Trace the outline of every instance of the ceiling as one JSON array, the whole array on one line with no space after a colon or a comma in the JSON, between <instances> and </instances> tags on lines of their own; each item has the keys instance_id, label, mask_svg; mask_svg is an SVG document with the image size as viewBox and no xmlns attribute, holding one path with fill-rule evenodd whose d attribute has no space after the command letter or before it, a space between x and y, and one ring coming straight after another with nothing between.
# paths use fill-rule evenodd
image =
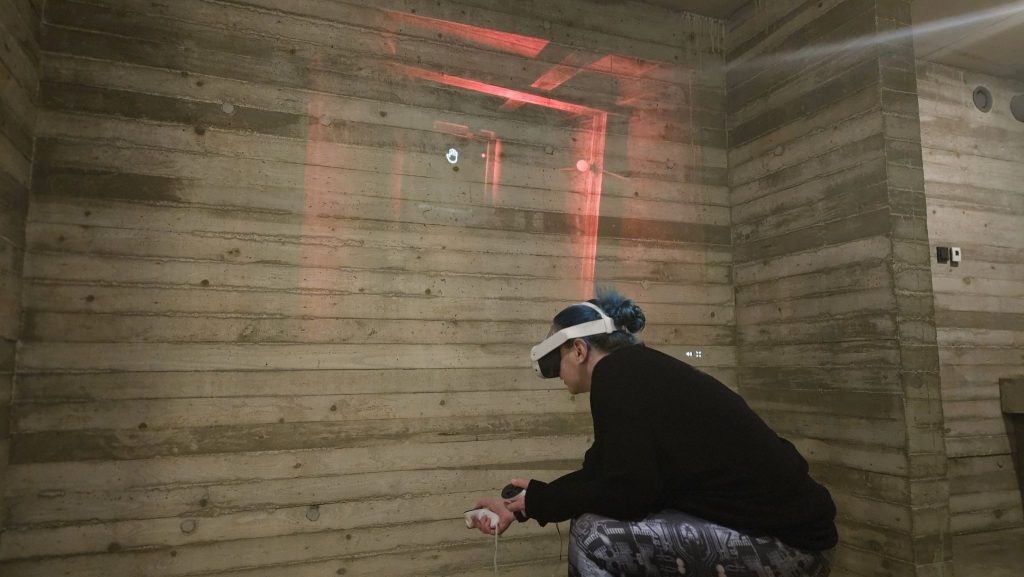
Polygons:
<instances>
[{"instance_id":1,"label":"ceiling","mask_svg":"<svg viewBox=\"0 0 1024 577\"><path fill-rule=\"evenodd\" d=\"M667 8L685 11L718 19L726 19L742 6L753 0L642 0L647 4L655 5Z\"/></svg>"},{"instance_id":2,"label":"ceiling","mask_svg":"<svg viewBox=\"0 0 1024 577\"><path fill-rule=\"evenodd\" d=\"M988 0L914 0L912 7L915 28L915 50L918 58L987 74L1024 81L1024 1Z\"/></svg>"},{"instance_id":3,"label":"ceiling","mask_svg":"<svg viewBox=\"0 0 1024 577\"><path fill-rule=\"evenodd\" d=\"M918 58L987 74L1024 81L1024 8L1024 0L912 0L912 15L915 26L915 45ZM742 6L758 0L642 0L648 4L690 12L719 19L726 19Z\"/></svg>"}]
</instances>

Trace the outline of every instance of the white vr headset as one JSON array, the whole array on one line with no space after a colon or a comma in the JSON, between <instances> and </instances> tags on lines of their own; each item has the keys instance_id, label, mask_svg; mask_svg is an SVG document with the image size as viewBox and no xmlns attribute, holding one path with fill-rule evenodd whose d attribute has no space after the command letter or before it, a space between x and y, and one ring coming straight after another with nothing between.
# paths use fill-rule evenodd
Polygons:
<instances>
[{"instance_id":1,"label":"white vr headset","mask_svg":"<svg viewBox=\"0 0 1024 577\"><path fill-rule=\"evenodd\" d=\"M570 340L595 335L613 333L616 329L614 321L605 314L603 310L589 302L578 303L593 309L598 312L601 318L591 321L559 330L531 349L530 357L535 371L541 378L554 378L559 376L561 356L559 350L564 343Z\"/></svg>"}]
</instances>

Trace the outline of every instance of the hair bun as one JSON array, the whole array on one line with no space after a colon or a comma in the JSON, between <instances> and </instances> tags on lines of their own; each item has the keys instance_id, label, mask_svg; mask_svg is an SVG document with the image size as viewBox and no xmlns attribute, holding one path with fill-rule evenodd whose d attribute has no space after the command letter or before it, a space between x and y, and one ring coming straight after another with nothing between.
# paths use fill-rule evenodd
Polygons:
<instances>
[{"instance_id":1,"label":"hair bun","mask_svg":"<svg viewBox=\"0 0 1024 577\"><path fill-rule=\"evenodd\" d=\"M617 292L609 290L599 290L596 303L616 324L630 333L640 332L645 327L646 319L644 314L640 307L631 300L627 299Z\"/></svg>"}]
</instances>

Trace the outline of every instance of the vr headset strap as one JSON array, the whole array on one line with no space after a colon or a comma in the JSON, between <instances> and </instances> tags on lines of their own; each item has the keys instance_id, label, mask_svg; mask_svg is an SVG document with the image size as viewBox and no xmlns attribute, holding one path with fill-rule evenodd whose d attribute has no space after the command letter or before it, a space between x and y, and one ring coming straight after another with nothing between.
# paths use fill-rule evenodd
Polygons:
<instances>
[{"instance_id":1,"label":"vr headset strap","mask_svg":"<svg viewBox=\"0 0 1024 577\"><path fill-rule=\"evenodd\" d=\"M561 329L547 338L531 350L531 360L536 361L568 340L599 334L610 334L616 330L614 321L599 308L590 302L578 303L594 309L601 315L600 319Z\"/></svg>"}]
</instances>

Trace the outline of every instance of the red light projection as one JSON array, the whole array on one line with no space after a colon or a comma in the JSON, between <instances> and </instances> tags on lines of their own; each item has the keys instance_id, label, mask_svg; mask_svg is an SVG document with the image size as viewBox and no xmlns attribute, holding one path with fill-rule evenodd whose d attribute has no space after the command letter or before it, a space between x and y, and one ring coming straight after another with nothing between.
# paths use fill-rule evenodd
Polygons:
<instances>
[{"instance_id":1,"label":"red light projection","mask_svg":"<svg viewBox=\"0 0 1024 577\"><path fill-rule=\"evenodd\" d=\"M447 74L401 64L391 64L393 69L409 76L485 94L505 98L512 101L554 109L573 114L582 115L605 114L605 112L590 107L579 105L508 88Z\"/></svg>"},{"instance_id":2,"label":"red light projection","mask_svg":"<svg viewBox=\"0 0 1024 577\"><path fill-rule=\"evenodd\" d=\"M489 48L509 52L530 58L536 58L550 42L536 38L437 19L397 11L385 10L387 17L398 23L405 23L422 30L438 32Z\"/></svg>"},{"instance_id":3,"label":"red light projection","mask_svg":"<svg viewBox=\"0 0 1024 577\"><path fill-rule=\"evenodd\" d=\"M590 298L595 278L601 197L604 169L604 156L606 143L607 121L607 113L601 113L593 117L589 133L591 137L580 151L578 165L586 161L589 165L586 170L582 193L583 197L582 251L581 293Z\"/></svg>"},{"instance_id":4,"label":"red light projection","mask_svg":"<svg viewBox=\"0 0 1024 577\"><path fill-rule=\"evenodd\" d=\"M309 115L304 176L304 204L302 229L301 258L303 269L300 285L302 289L300 297L304 314L312 316L324 315L318 300L312 296L318 288L315 281L318 271L332 267L332 263L328 261L328 253L318 249L315 243L306 240L324 235L322 220L323 206L327 201L327 194L331 161L337 162L326 148L324 144L328 141L331 119L327 112L325 98L321 95L316 95L310 98L308 106ZM306 328L308 338L319 339L328 337L322 325L310 322ZM331 258L344 259L339 251L332 251Z\"/></svg>"},{"instance_id":5,"label":"red light projection","mask_svg":"<svg viewBox=\"0 0 1024 577\"><path fill-rule=\"evenodd\" d=\"M566 214L580 215L577 227L581 232L574 243L577 256L581 259L581 294L590 295L594 285L599 225L603 165L608 113L593 108L460 77L399 64L393 64L394 69L408 76L502 98L521 105L533 105L560 111L585 118L580 123L587 137L576 139L574 151L580 163L585 163L587 169L582 171L582 178L572 179L577 185L574 191L579 194L568 196ZM495 141L492 201L498 201L497 186L500 171L500 140Z\"/></svg>"},{"instance_id":6,"label":"red light projection","mask_svg":"<svg viewBox=\"0 0 1024 577\"><path fill-rule=\"evenodd\" d=\"M484 181L485 187L490 187L490 200L492 204L497 204L500 200L498 189L501 176L501 140L497 138L493 131L481 131L489 136L487 143L487 150L484 157L487 168Z\"/></svg>"},{"instance_id":7,"label":"red light projection","mask_svg":"<svg viewBox=\"0 0 1024 577\"><path fill-rule=\"evenodd\" d=\"M552 91L583 71L583 68L587 63L579 52L572 52L562 60L559 64L552 67L531 84L531 87L543 91Z\"/></svg>"},{"instance_id":8,"label":"red light projection","mask_svg":"<svg viewBox=\"0 0 1024 577\"><path fill-rule=\"evenodd\" d=\"M640 79L648 76L649 72L650 73L661 66L657 63L651 62L635 58L630 58L614 55L606 55L599 60L587 66L588 70L617 77L623 79Z\"/></svg>"},{"instance_id":9,"label":"red light projection","mask_svg":"<svg viewBox=\"0 0 1024 577\"><path fill-rule=\"evenodd\" d=\"M571 142L557 148L560 154L571 154L573 160L564 168L568 189L565 206L574 254L580 261L580 294L591 295L596 272L601 204L605 173L617 177L618 181L628 181L628 176L605 171L609 118L621 118L619 125L631 132L635 128L641 133L655 132L659 128L635 126L649 116L644 112L658 109L665 93L678 88L669 77L676 76L670 65L646 60L553 45L547 40L395 11L384 10L390 25L388 38L393 39L411 29L429 37L446 35L489 50L532 59L522 70L536 69L533 79L524 81L513 72L506 82L496 82L493 76L487 81L442 68L443 64L413 64L411 54L401 58L401 43L388 42L386 50L400 58L385 65L397 75L500 99L495 105L497 111L510 115L529 105L568 115L552 127L556 133L575 131ZM433 130L471 142L483 144L483 150L472 154L484 160L483 174L472 176L483 181L485 196L493 205L501 204L502 154L503 140L496 130L475 129L457 123L437 121ZM650 164L645 161L637 163L630 157L638 145L646 156L648 147L626 138L617 141L630 149L617 153L629 157L629 169ZM619 231L635 226L625 217L619 225ZM621 212L625 216L635 211L630 205ZM569 95L553 97L555 90ZM522 82L522 89L508 85ZM589 105L579 104L580 98L589 101Z\"/></svg>"}]
</instances>

